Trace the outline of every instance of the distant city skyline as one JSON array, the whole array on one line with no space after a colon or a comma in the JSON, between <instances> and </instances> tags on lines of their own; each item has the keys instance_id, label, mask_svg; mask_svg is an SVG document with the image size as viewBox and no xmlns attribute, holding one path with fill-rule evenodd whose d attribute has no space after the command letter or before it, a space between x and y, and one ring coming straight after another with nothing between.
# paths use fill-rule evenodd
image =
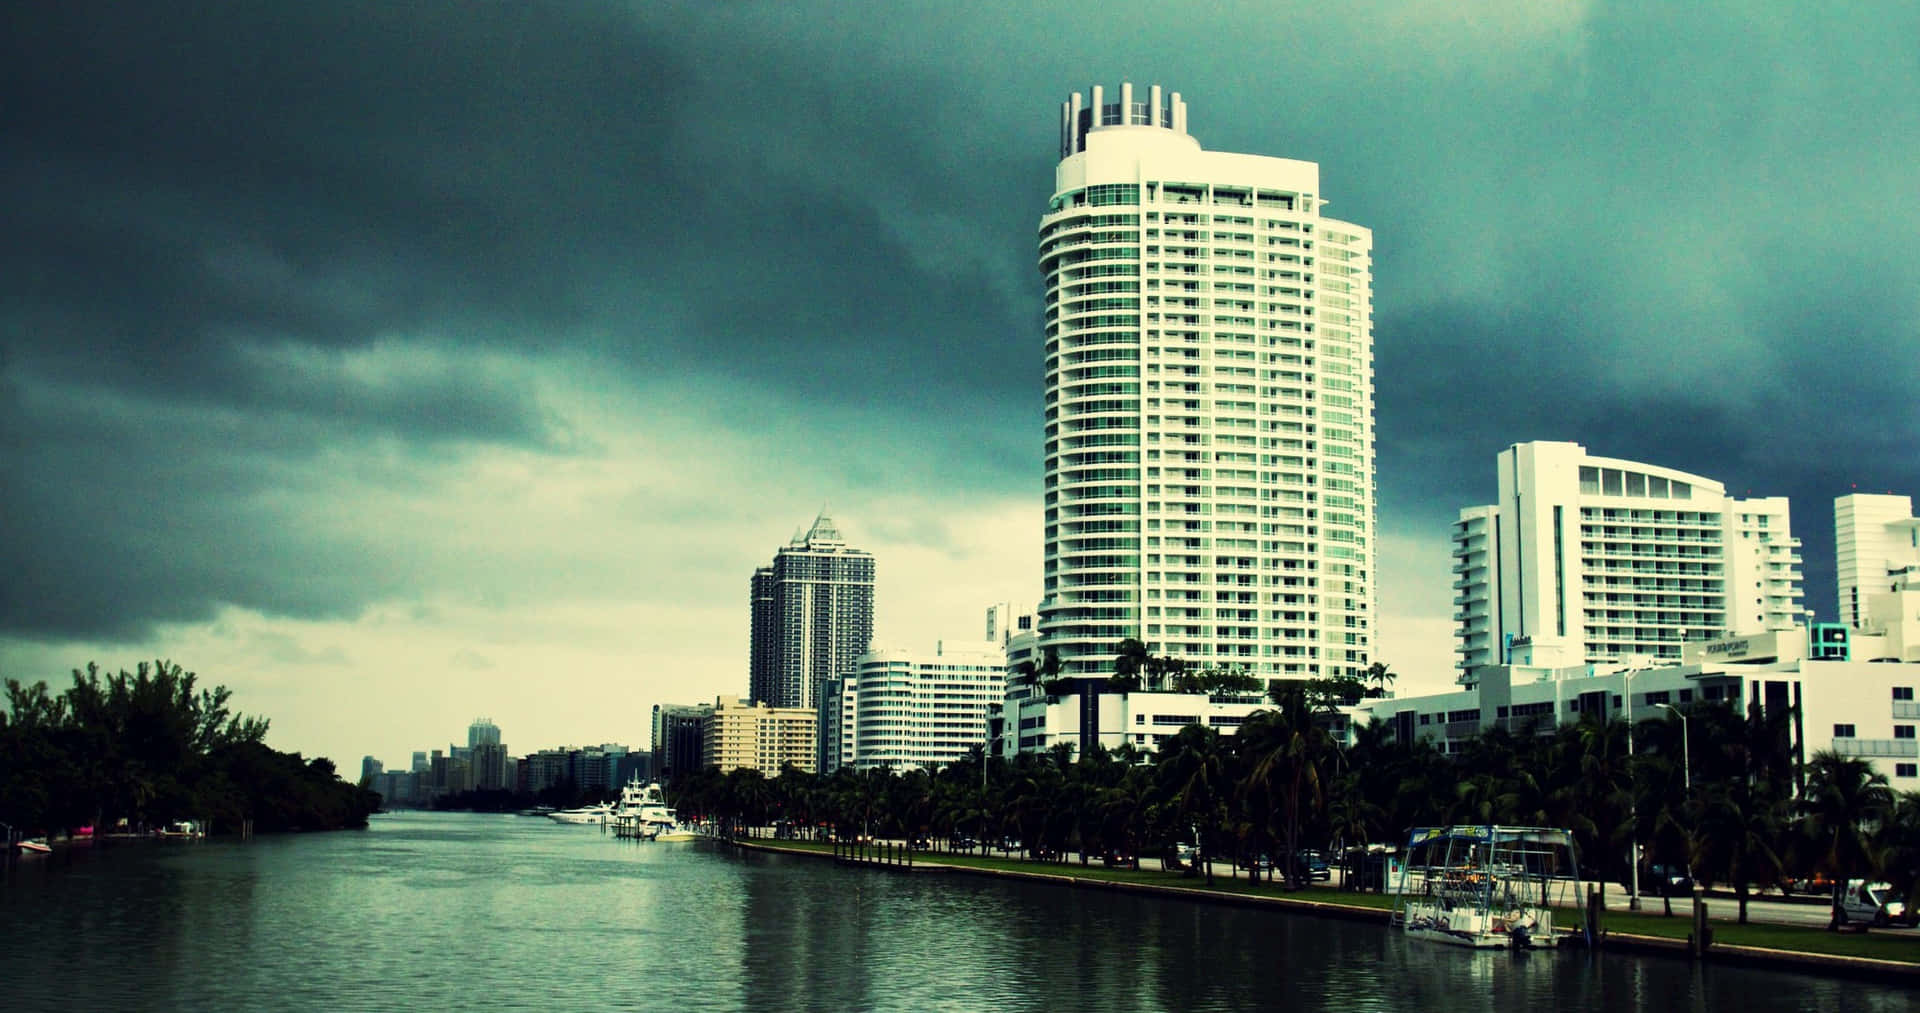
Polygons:
<instances>
[{"instance_id":1,"label":"distant city skyline","mask_svg":"<svg viewBox=\"0 0 1920 1013\"><path fill-rule=\"evenodd\" d=\"M1467 14L1417 0L1299 11L1239 8L1172 21L1151 5L916 10L845 4L308 5L145 9L78 1L21 8L0 43L16 102L0 126L0 571L0 677L65 684L70 669L170 658L271 723L270 745L351 766L364 755L397 759L490 713L515 745L647 741L653 704L706 704L747 688L746 576L825 502L847 540L875 555L875 639L915 647L976 635L982 607L1044 594L1043 301L1036 232L1058 159L1060 99L1097 83L1164 83L1194 108L1191 133L1208 151L1268 153L1319 164L1337 217L1375 233L1376 571L1369 649L1414 694L1454 679L1451 529L1460 508L1489 502L1488 459L1517 442L1576 441L1595 454L1715 478L1734 498L1786 497L1802 544L1805 604L1835 618L1834 498L1850 493L1920 493L1920 407L1909 388L1920 279L1910 165L1920 159L1920 73L1904 41L1920 34L1920 9L1884 2L1844 8L1496 3Z\"/></svg>"}]
</instances>

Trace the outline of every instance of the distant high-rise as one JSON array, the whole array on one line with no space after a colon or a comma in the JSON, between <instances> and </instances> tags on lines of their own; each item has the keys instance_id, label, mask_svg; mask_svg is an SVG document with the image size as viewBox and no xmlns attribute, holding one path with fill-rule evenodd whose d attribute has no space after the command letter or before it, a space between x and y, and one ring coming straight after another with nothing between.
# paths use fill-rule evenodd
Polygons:
<instances>
[{"instance_id":1,"label":"distant high-rise","mask_svg":"<svg viewBox=\"0 0 1920 1013\"><path fill-rule=\"evenodd\" d=\"M469 728L468 748L484 744L499 745L502 741L500 729L487 718L476 718Z\"/></svg>"},{"instance_id":2,"label":"distant high-rise","mask_svg":"<svg viewBox=\"0 0 1920 1013\"><path fill-rule=\"evenodd\" d=\"M651 745L652 777L664 782L699 772L709 760L704 755L706 728L713 712L713 705L689 705L655 704L652 710Z\"/></svg>"},{"instance_id":3,"label":"distant high-rise","mask_svg":"<svg viewBox=\"0 0 1920 1013\"><path fill-rule=\"evenodd\" d=\"M1039 268L1045 279L1045 569L1039 633L1068 676L1110 673L1119 641L1138 637L1151 653L1206 666L1237 666L1262 679L1362 674L1369 662L1374 634L1376 562L1371 231L1327 216L1315 162L1204 150L1187 131L1187 109L1179 94L1122 85L1116 97L1094 87L1089 104L1077 93L1062 107L1055 189L1038 227Z\"/></svg>"},{"instance_id":4,"label":"distant high-rise","mask_svg":"<svg viewBox=\"0 0 1920 1013\"><path fill-rule=\"evenodd\" d=\"M1553 667L1649 659L1680 660L1683 641L1790 629L1802 618L1798 542L1791 534L1788 501L1783 497L1735 499L1715 480L1649 464L1592 456L1576 443L1538 441L1514 445L1497 456L1498 503L1463 509L1453 529L1457 652L1462 675L1479 666L1516 662Z\"/></svg>"},{"instance_id":5,"label":"distant high-rise","mask_svg":"<svg viewBox=\"0 0 1920 1013\"><path fill-rule=\"evenodd\" d=\"M751 701L778 707L816 708L826 682L851 670L855 659L869 648L873 630L875 563L870 553L847 546L831 519L823 511L808 531L777 552L770 566L756 569L750 584L751 622L749 686Z\"/></svg>"}]
</instances>

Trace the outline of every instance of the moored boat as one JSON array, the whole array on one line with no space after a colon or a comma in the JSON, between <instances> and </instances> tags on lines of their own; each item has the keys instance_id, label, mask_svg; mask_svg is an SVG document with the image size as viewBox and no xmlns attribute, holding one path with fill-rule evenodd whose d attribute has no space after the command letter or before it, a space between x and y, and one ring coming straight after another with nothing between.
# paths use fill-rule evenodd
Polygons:
<instances>
[{"instance_id":1,"label":"moored boat","mask_svg":"<svg viewBox=\"0 0 1920 1013\"><path fill-rule=\"evenodd\" d=\"M1560 945L1579 923L1578 868L1571 834L1564 829L1479 825L1414 829L1411 833L1396 893L1392 920L1410 937L1467 947L1523 950Z\"/></svg>"},{"instance_id":2,"label":"moored boat","mask_svg":"<svg viewBox=\"0 0 1920 1013\"><path fill-rule=\"evenodd\" d=\"M53 850L44 838L28 838L17 841L17 849L24 854L49 854Z\"/></svg>"},{"instance_id":3,"label":"moored boat","mask_svg":"<svg viewBox=\"0 0 1920 1013\"><path fill-rule=\"evenodd\" d=\"M622 836L648 840L671 841L692 840L696 835L691 828L680 824L674 810L667 805L662 787L656 781L642 785L636 778L624 787L615 819L617 831Z\"/></svg>"},{"instance_id":4,"label":"moored boat","mask_svg":"<svg viewBox=\"0 0 1920 1013\"><path fill-rule=\"evenodd\" d=\"M557 822L568 824L604 824L612 821L614 808L612 804L604 802L577 808L556 810L547 814L548 818Z\"/></svg>"}]
</instances>

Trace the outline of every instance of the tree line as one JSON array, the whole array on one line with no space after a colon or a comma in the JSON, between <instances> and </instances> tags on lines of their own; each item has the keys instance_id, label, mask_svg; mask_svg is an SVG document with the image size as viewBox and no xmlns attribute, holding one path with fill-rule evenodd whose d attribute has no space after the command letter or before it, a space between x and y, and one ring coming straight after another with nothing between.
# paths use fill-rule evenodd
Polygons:
<instances>
[{"instance_id":1,"label":"tree line","mask_svg":"<svg viewBox=\"0 0 1920 1013\"><path fill-rule=\"evenodd\" d=\"M91 825L97 833L158 828L177 821L209 822L216 832L235 831L247 820L257 832L364 827L380 796L339 778L332 760L276 751L264 744L268 720L232 713L226 687L198 688L196 674L163 660L139 664L133 673L104 674L95 664L73 672L71 686L55 694L44 681L27 685L11 678L5 681L6 709L0 716L0 820L25 833L54 833Z\"/></svg>"},{"instance_id":2,"label":"tree line","mask_svg":"<svg viewBox=\"0 0 1920 1013\"><path fill-rule=\"evenodd\" d=\"M713 819L732 829L778 825L800 835L926 840L934 847L1016 840L1029 857L1136 860L1145 853L1175 860L1182 844L1196 849L1190 874L1212 877L1216 860L1262 868L1255 856L1274 856L1267 873L1300 887L1304 870L1285 857L1311 847L1358 864L1368 844L1399 844L1413 826L1487 823L1568 828L1575 836L1586 878L1626 888L1636 841L1643 865L1686 870L1700 883L1734 890L1742 923L1755 891L1882 877L1912 898L1920 870L1920 792L1895 793L1868 762L1827 751L1797 757L1791 739L1793 713L1707 702L1635 723L1630 754L1626 722L1594 715L1561 727L1544 715L1535 723L1493 728L1449 755L1428 741L1398 742L1384 723L1355 728L1350 744L1329 731L1340 723L1338 704L1382 692L1392 676L1382 668L1364 680L1336 679L1273 683L1269 707L1250 715L1233 736L1190 724L1149 756L1128 745L1076 757L1068 744L1002 759L976 750L956 763L904 770L843 768L824 777L789 766L771 778L756 770L707 768L671 785L682 814Z\"/></svg>"}]
</instances>

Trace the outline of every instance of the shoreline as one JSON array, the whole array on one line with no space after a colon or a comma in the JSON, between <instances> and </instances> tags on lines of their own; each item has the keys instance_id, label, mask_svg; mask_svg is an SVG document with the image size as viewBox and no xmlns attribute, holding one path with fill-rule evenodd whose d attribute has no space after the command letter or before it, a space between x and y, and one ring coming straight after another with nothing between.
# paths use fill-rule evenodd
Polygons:
<instances>
[{"instance_id":1,"label":"shoreline","mask_svg":"<svg viewBox=\"0 0 1920 1013\"><path fill-rule=\"evenodd\" d=\"M1095 889L1140 894L1204 903L1270 910L1357 922L1374 922L1386 929L1390 913L1382 908L1318 899L1306 899L1038 871L1027 871L940 862L936 858L906 867L872 863L859 863L886 871L939 872L1054 884L1076 889ZM1701 962L1750 967L1762 966L1898 984L1920 985L1920 952L1912 962L1713 942ZM1690 958L1688 940L1627 933L1607 929L1601 951L1611 949L1638 954ZM832 852L748 838L722 842L747 850L841 861Z\"/></svg>"}]
</instances>

